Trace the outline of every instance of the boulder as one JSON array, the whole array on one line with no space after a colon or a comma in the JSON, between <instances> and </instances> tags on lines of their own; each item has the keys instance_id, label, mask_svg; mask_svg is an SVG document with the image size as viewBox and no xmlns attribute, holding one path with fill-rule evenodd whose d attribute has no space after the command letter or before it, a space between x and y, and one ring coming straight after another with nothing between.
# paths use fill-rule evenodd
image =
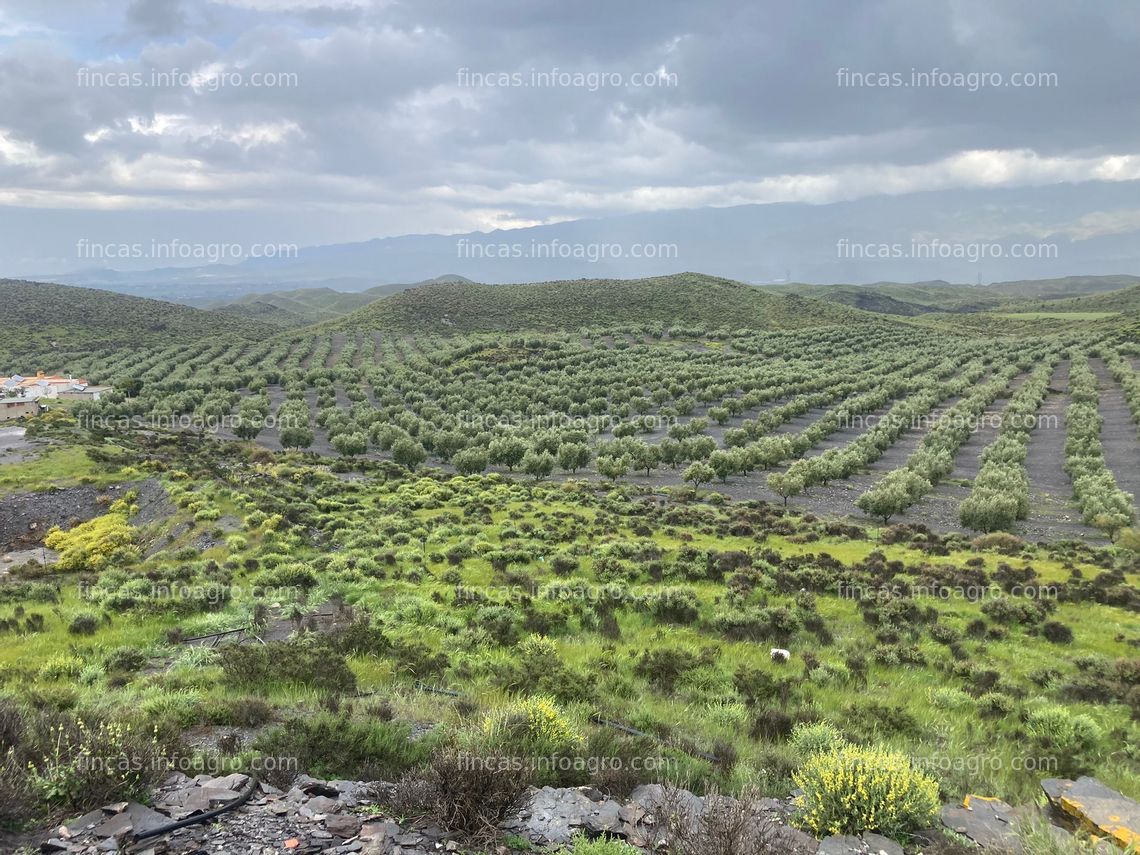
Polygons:
<instances>
[{"instance_id":1,"label":"boulder","mask_svg":"<svg viewBox=\"0 0 1140 855\"><path fill-rule=\"evenodd\" d=\"M1047 779L1042 782L1042 787L1052 804L1062 813L1083 829L1097 836L1106 837L1125 850L1131 845L1140 846L1140 804L1105 785L1095 778L1085 776L1073 781L1062 779Z\"/></svg>"},{"instance_id":2,"label":"boulder","mask_svg":"<svg viewBox=\"0 0 1140 855\"><path fill-rule=\"evenodd\" d=\"M941 819L946 827L969 838L983 849L998 849L1016 854L1022 851L1016 832L1016 821L1012 807L1000 799L975 795L966 795L961 806L947 805L942 808Z\"/></svg>"},{"instance_id":3,"label":"boulder","mask_svg":"<svg viewBox=\"0 0 1140 855\"><path fill-rule=\"evenodd\" d=\"M568 843L578 831L588 830L596 834L616 831L621 824L621 805L610 800L597 802L590 798L588 793L579 789L559 789L545 787L534 792L525 810L529 815L522 826L522 830L533 839L557 845Z\"/></svg>"}]
</instances>

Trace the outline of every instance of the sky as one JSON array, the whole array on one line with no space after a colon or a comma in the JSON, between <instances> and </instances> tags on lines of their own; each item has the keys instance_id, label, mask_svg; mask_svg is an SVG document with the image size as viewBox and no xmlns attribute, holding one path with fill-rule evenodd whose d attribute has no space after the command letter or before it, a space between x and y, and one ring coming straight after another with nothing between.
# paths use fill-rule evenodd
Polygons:
<instances>
[{"instance_id":1,"label":"sky","mask_svg":"<svg viewBox=\"0 0 1140 855\"><path fill-rule=\"evenodd\" d=\"M1133 66L1140 40L1140 4L1127 0L1080 4L1064 0L808 0L792 3L747 0L162 0L5 0L0 10L0 277L92 267L157 267L150 257L106 262L82 247L106 242L231 241L238 245L322 244L414 233L460 233L647 211L788 201L817 204L933 190L1116 182L1140 179L1140 89ZM1110 232L1140 221L1140 198L1134 210L1106 212L1096 227Z\"/></svg>"}]
</instances>

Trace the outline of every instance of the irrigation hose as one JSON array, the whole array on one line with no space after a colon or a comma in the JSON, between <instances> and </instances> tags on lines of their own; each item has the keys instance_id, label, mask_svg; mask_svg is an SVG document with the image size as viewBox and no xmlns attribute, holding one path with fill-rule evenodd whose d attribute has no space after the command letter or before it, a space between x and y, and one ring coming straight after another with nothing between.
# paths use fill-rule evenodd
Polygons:
<instances>
[{"instance_id":1,"label":"irrigation hose","mask_svg":"<svg viewBox=\"0 0 1140 855\"><path fill-rule=\"evenodd\" d=\"M186 827L206 822L242 806L248 801L260 783L256 774L251 774L249 783L246 789L235 798L217 808L164 825L134 834L134 840L136 841L158 836Z\"/></svg>"}]
</instances>

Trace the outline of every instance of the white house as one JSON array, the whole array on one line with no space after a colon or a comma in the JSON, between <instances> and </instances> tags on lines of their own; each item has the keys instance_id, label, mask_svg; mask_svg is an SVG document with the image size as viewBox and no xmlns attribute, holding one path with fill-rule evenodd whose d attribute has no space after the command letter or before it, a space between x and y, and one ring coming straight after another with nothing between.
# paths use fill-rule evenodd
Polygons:
<instances>
[{"instance_id":1,"label":"white house","mask_svg":"<svg viewBox=\"0 0 1140 855\"><path fill-rule=\"evenodd\" d=\"M29 400L50 399L75 400L99 400L102 393L111 390L109 386L92 386L84 379L58 375L47 375L40 370L35 377L27 378L17 374L7 377L0 377L0 398L21 398Z\"/></svg>"}]
</instances>

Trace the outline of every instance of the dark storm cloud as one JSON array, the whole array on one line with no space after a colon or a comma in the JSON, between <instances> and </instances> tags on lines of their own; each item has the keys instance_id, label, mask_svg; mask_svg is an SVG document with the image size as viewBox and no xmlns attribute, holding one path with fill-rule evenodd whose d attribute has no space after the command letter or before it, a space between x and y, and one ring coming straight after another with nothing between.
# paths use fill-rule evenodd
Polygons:
<instances>
[{"instance_id":1,"label":"dark storm cloud","mask_svg":"<svg viewBox=\"0 0 1140 855\"><path fill-rule=\"evenodd\" d=\"M1067 2L812 0L796 3L497 0L461 4L442 0L223 0L183 5L175 0L63 0L46 12L37 0L10 0L0 20L0 201L7 205L106 208L296 207L298 220L313 215L364 218L373 234L495 226L626 211L788 199L825 202L883 192L1127 178L1140 174L1140 114L1135 83L1123 62L1140 40L1140 6L1121 0L1090 8ZM1046 86L857 86L855 75L935 70L1002 80L1026 71L1050 76ZM185 80L157 85L105 86L99 74L140 75L144 81L165 73ZM482 85L500 72L572 85ZM251 85L254 75L276 75L279 85Z\"/></svg>"}]
</instances>

